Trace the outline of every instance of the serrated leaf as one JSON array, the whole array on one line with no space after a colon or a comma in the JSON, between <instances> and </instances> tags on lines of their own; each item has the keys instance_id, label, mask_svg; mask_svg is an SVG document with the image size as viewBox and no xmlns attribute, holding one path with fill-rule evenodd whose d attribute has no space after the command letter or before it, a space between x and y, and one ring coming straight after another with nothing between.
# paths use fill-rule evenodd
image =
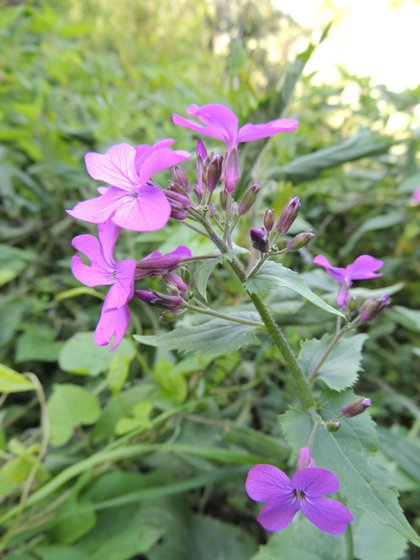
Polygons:
<instances>
[{"instance_id":1,"label":"serrated leaf","mask_svg":"<svg viewBox=\"0 0 420 560\"><path fill-rule=\"evenodd\" d=\"M299 294L316 306L332 314L344 317L341 311L334 308L328 304L312 291L301 277L295 272L285 267L279 263L269 261L264 264L255 276L251 277L246 284L247 289L252 293L256 293L263 294L275 288L287 288Z\"/></svg>"},{"instance_id":2,"label":"serrated leaf","mask_svg":"<svg viewBox=\"0 0 420 560\"><path fill-rule=\"evenodd\" d=\"M207 301L207 284L210 277L213 271L222 259L220 258L217 258L208 260L202 262L198 268L195 274L195 282L198 293Z\"/></svg>"},{"instance_id":3,"label":"serrated leaf","mask_svg":"<svg viewBox=\"0 0 420 560\"><path fill-rule=\"evenodd\" d=\"M320 531L304 518L298 518L286 529L272 536L267 544L260 547L259 552L250 559L252 560L347 560L345 540L345 536L333 536Z\"/></svg>"},{"instance_id":4,"label":"serrated leaf","mask_svg":"<svg viewBox=\"0 0 420 560\"><path fill-rule=\"evenodd\" d=\"M340 494L352 512L365 513L376 523L388 525L415 544L420 545L420 539L407 521L398 502L398 493L395 488L390 487L390 478L386 470L372 460L368 460L367 452L375 443L372 438L373 428L369 415L366 411L364 414L350 419L345 418L341 420L341 428L337 433L331 433L321 428L317 429L311 449L317 465L332 471L337 475L340 481ZM292 409L281 416L281 425L288 441L295 451L306 445L314 424L309 413ZM348 393L338 395L327 391L321 412L325 419L335 417L344 403L355 396Z\"/></svg>"},{"instance_id":5,"label":"serrated leaf","mask_svg":"<svg viewBox=\"0 0 420 560\"><path fill-rule=\"evenodd\" d=\"M74 335L65 343L59 354L59 365L62 370L80 375L85 375L96 376L108 369L115 356L126 357L130 360L134 357L134 349L129 341L123 339L117 348L111 353L108 348L94 345L94 332L82 332Z\"/></svg>"},{"instance_id":6,"label":"serrated leaf","mask_svg":"<svg viewBox=\"0 0 420 560\"><path fill-rule=\"evenodd\" d=\"M144 336L134 335L134 338L141 343L170 350L176 350L183 352L218 354L237 350L246 345L255 341L255 334L257 331L257 327L230 322L222 319L213 319L209 321L195 326L181 326L177 327L171 332L153 336ZM234 316L248 320L258 320L259 317L257 313L244 312L238 312Z\"/></svg>"},{"instance_id":7,"label":"serrated leaf","mask_svg":"<svg viewBox=\"0 0 420 560\"><path fill-rule=\"evenodd\" d=\"M366 515L363 515L354 528L353 532L355 555L359 560L401 560L407 547L407 541L397 532L381 523L376 523Z\"/></svg>"},{"instance_id":8,"label":"serrated leaf","mask_svg":"<svg viewBox=\"0 0 420 560\"><path fill-rule=\"evenodd\" d=\"M53 393L48 402L48 411L51 427L51 440L52 444L57 446L64 445L71 437L75 428L82 425L89 425L95 423L98 419L100 415L100 409L98 397L92 394L84 388L70 384L55 385Z\"/></svg>"},{"instance_id":9,"label":"serrated leaf","mask_svg":"<svg viewBox=\"0 0 420 560\"><path fill-rule=\"evenodd\" d=\"M334 390L339 391L352 386L357 381L359 372L361 368L362 352L362 348L365 341L369 336L365 334L358 334L347 338L339 340L334 348L325 360L318 373L316 378L324 381L328 387ZM319 340L315 339L304 341L301 345L301 349L298 360L305 374L308 375L314 370L324 354L333 338L331 335L325 335Z\"/></svg>"},{"instance_id":10,"label":"serrated leaf","mask_svg":"<svg viewBox=\"0 0 420 560\"><path fill-rule=\"evenodd\" d=\"M8 394L10 393L21 392L35 389L33 383L22 374L15 371L3 364L0 364L0 393L4 393Z\"/></svg>"}]
</instances>

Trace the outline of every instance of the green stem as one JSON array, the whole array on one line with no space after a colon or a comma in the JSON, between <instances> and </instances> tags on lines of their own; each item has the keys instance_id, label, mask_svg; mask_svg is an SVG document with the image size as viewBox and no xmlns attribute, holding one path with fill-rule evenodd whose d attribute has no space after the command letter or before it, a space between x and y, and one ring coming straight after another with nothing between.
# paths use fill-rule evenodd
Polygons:
<instances>
[{"instance_id":1,"label":"green stem","mask_svg":"<svg viewBox=\"0 0 420 560\"><path fill-rule=\"evenodd\" d=\"M199 307L185 303L184 302L183 307L195 312L211 316L223 319L227 321L238 323L244 325L252 326L261 328L265 326L263 322L256 321L244 319L237 317L218 312L206 307Z\"/></svg>"},{"instance_id":2,"label":"green stem","mask_svg":"<svg viewBox=\"0 0 420 560\"><path fill-rule=\"evenodd\" d=\"M310 373L307 378L310 384L314 379L330 354L342 336L346 333L348 329L344 328L337 333L332 340L322 356L319 361L315 367Z\"/></svg>"},{"instance_id":3,"label":"green stem","mask_svg":"<svg viewBox=\"0 0 420 560\"><path fill-rule=\"evenodd\" d=\"M345 537L347 556L347 560L354 560L354 551L353 536L352 531L351 524L349 523L345 532Z\"/></svg>"}]
</instances>

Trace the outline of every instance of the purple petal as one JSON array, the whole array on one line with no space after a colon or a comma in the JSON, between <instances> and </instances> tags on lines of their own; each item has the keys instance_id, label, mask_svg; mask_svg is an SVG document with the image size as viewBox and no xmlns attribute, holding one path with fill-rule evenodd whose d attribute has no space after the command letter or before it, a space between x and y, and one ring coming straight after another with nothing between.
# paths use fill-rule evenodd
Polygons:
<instances>
[{"instance_id":1,"label":"purple petal","mask_svg":"<svg viewBox=\"0 0 420 560\"><path fill-rule=\"evenodd\" d=\"M251 468L248 473L245 485L246 491L249 497L255 501L265 501L279 498L282 496L288 496L293 493L293 486L289 478L284 472L272 465L266 464L258 464Z\"/></svg>"},{"instance_id":2,"label":"purple petal","mask_svg":"<svg viewBox=\"0 0 420 560\"><path fill-rule=\"evenodd\" d=\"M262 508L256 520L268 531L279 531L285 529L291 522L299 509L296 498L294 497L288 497L284 496L273 499Z\"/></svg>"},{"instance_id":3,"label":"purple petal","mask_svg":"<svg viewBox=\"0 0 420 560\"><path fill-rule=\"evenodd\" d=\"M145 144L143 145L139 145L135 147L136 151L135 165L137 170L140 168L146 158L153 152L160 149L164 148L168 148L176 142L172 139L164 139L157 142L153 145L149 145Z\"/></svg>"},{"instance_id":4,"label":"purple petal","mask_svg":"<svg viewBox=\"0 0 420 560\"><path fill-rule=\"evenodd\" d=\"M108 268L107 263L104 258L102 251L101 245L99 241L95 236L88 234L83 234L75 237L72 241L72 246L78 251L82 253L92 262L103 265L104 270Z\"/></svg>"},{"instance_id":5,"label":"purple petal","mask_svg":"<svg viewBox=\"0 0 420 560\"><path fill-rule=\"evenodd\" d=\"M339 488L339 480L335 474L327 470L316 467L297 470L292 477L292 483L294 488L303 492L305 496L318 497L324 494L333 493L337 492Z\"/></svg>"},{"instance_id":6,"label":"purple petal","mask_svg":"<svg viewBox=\"0 0 420 560\"><path fill-rule=\"evenodd\" d=\"M67 210L67 213L73 217L85 221L98 224L106 221L113 215L120 202L123 197L129 196L126 191L115 187L110 187L105 193L98 197L80 202L71 210Z\"/></svg>"},{"instance_id":7,"label":"purple petal","mask_svg":"<svg viewBox=\"0 0 420 560\"><path fill-rule=\"evenodd\" d=\"M346 275L347 270L343 268L339 267L334 267L331 265L326 257L319 255L313 259L314 264L324 267L329 275L337 281L342 282Z\"/></svg>"},{"instance_id":8,"label":"purple petal","mask_svg":"<svg viewBox=\"0 0 420 560\"><path fill-rule=\"evenodd\" d=\"M353 263L346 267L349 275L352 280L359 280L375 278L383 275L374 272L380 268L384 265L384 261L377 259L368 255L362 255L357 258Z\"/></svg>"},{"instance_id":9,"label":"purple petal","mask_svg":"<svg viewBox=\"0 0 420 560\"><path fill-rule=\"evenodd\" d=\"M89 287L114 284L114 280L112 276L112 271L103 268L94 262L90 265L85 264L79 255L74 255L71 260L71 269L73 274L78 281Z\"/></svg>"},{"instance_id":10,"label":"purple petal","mask_svg":"<svg viewBox=\"0 0 420 560\"><path fill-rule=\"evenodd\" d=\"M313 498L309 499L304 499L300 501L300 508L305 516L320 530L334 535L341 534L346 528L347 524L353 522L353 517L350 511L342 504L334 500L326 498Z\"/></svg>"},{"instance_id":11,"label":"purple petal","mask_svg":"<svg viewBox=\"0 0 420 560\"><path fill-rule=\"evenodd\" d=\"M226 190L229 192L233 192L237 183L240 178L239 159L238 150L233 148L227 155L223 162L222 178L225 183Z\"/></svg>"},{"instance_id":12,"label":"purple petal","mask_svg":"<svg viewBox=\"0 0 420 560\"><path fill-rule=\"evenodd\" d=\"M315 461L312 456L311 451L309 447L304 447L300 449L298 456L297 464L297 468L298 470L308 468L312 468L316 466Z\"/></svg>"},{"instance_id":13,"label":"purple petal","mask_svg":"<svg viewBox=\"0 0 420 560\"><path fill-rule=\"evenodd\" d=\"M192 256L192 252L191 251L188 247L184 246L178 246L176 249L166 254L169 255L175 255L179 257L181 259L188 258Z\"/></svg>"},{"instance_id":14,"label":"purple petal","mask_svg":"<svg viewBox=\"0 0 420 560\"><path fill-rule=\"evenodd\" d=\"M134 278L137 262L134 260L124 260L117 263L115 273L114 284L110 289L107 296L106 301L104 304L104 309L108 310L113 309L119 309L132 299L134 292Z\"/></svg>"},{"instance_id":15,"label":"purple petal","mask_svg":"<svg viewBox=\"0 0 420 560\"><path fill-rule=\"evenodd\" d=\"M173 118L173 124L184 127L195 131L196 132L205 136L223 141L225 141L225 132L216 127L206 127L195 122L189 119L184 118L174 113Z\"/></svg>"},{"instance_id":16,"label":"purple petal","mask_svg":"<svg viewBox=\"0 0 420 560\"><path fill-rule=\"evenodd\" d=\"M118 238L120 231L121 227L120 229L111 219L98 225L98 234L101 246L103 257L108 264L110 268L115 269L115 263L114 254L115 244Z\"/></svg>"},{"instance_id":17,"label":"purple petal","mask_svg":"<svg viewBox=\"0 0 420 560\"><path fill-rule=\"evenodd\" d=\"M174 272L169 272L163 276L164 279L167 284L176 288L182 295L186 292L188 287L181 277Z\"/></svg>"},{"instance_id":18,"label":"purple petal","mask_svg":"<svg viewBox=\"0 0 420 560\"><path fill-rule=\"evenodd\" d=\"M200 107L193 105L189 106L187 110L187 114L195 116L201 120L207 126L212 127L221 131L223 135L223 139L227 144L228 150L237 145L238 127L238 119L234 112L225 106L218 104L210 104Z\"/></svg>"},{"instance_id":19,"label":"purple petal","mask_svg":"<svg viewBox=\"0 0 420 560\"><path fill-rule=\"evenodd\" d=\"M338 294L336 300L339 307L343 309L346 308L350 300L350 296L349 285L346 281L343 281L343 282L340 286Z\"/></svg>"},{"instance_id":20,"label":"purple petal","mask_svg":"<svg viewBox=\"0 0 420 560\"><path fill-rule=\"evenodd\" d=\"M105 346L109 344L113 336L115 336L114 344L109 351L113 351L120 343L128 327L130 316L129 307L126 305L120 309L110 310L106 311L103 307L100 318L95 331L94 339L97 346Z\"/></svg>"},{"instance_id":21,"label":"purple petal","mask_svg":"<svg viewBox=\"0 0 420 560\"><path fill-rule=\"evenodd\" d=\"M136 149L132 146L128 144L117 144L109 149L104 155L94 152L88 153L85 157L86 166L89 174L94 179L103 181L112 186L118 187L125 190L132 190L133 186L138 184L138 176L135 167Z\"/></svg>"},{"instance_id":22,"label":"purple petal","mask_svg":"<svg viewBox=\"0 0 420 560\"><path fill-rule=\"evenodd\" d=\"M239 142L247 142L270 137L279 133L295 131L298 127L298 121L294 119L279 119L263 124L246 124L239 130L238 139Z\"/></svg>"},{"instance_id":23,"label":"purple petal","mask_svg":"<svg viewBox=\"0 0 420 560\"><path fill-rule=\"evenodd\" d=\"M150 186L143 186L138 190L138 194L134 196L128 195L120 199L120 203L113 216L113 221L119 226L132 231L143 232L159 230L165 226L169 219L171 211L170 205L164 193L159 188Z\"/></svg>"},{"instance_id":24,"label":"purple petal","mask_svg":"<svg viewBox=\"0 0 420 560\"><path fill-rule=\"evenodd\" d=\"M141 167L138 168L140 181L143 185L147 183L152 175L158 172L178 164L191 157L189 152L181 150L174 151L168 148L153 151L144 158Z\"/></svg>"}]
</instances>

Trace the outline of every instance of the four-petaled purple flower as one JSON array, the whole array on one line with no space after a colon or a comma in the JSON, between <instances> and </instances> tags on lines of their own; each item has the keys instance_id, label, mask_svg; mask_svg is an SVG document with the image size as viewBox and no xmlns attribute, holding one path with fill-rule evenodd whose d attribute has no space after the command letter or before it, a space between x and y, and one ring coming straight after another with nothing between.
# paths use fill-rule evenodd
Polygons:
<instances>
[{"instance_id":1,"label":"four-petaled purple flower","mask_svg":"<svg viewBox=\"0 0 420 560\"><path fill-rule=\"evenodd\" d=\"M112 147L104 154L94 153L88 153L85 159L88 172L92 178L103 181L111 186L107 188L100 187L101 196L78 203L72 210L67 211L71 216L89 222L99 224L110 219L117 225L126 229L139 232L145 232L158 230L165 226L169 219L171 212L171 206L162 190L150 182L151 176L160 171L176 165L190 157L188 152L181 150L173 151L170 147L175 141L171 139L166 139L158 142L152 146L142 145L135 147L128 144L119 144Z\"/></svg>"},{"instance_id":2,"label":"four-petaled purple flower","mask_svg":"<svg viewBox=\"0 0 420 560\"><path fill-rule=\"evenodd\" d=\"M188 107L187 113L199 119L203 124L184 118L176 114L172 115L174 124L191 129L205 136L225 142L227 151L223 164L223 172L222 176L227 191L232 192L235 188L236 184L240 177L238 154L238 148L240 143L252 141L271 137L279 133L294 131L298 126L298 121L294 119L279 119L263 124L247 124L239 128L237 115L230 109L220 104L210 104L199 107L195 104Z\"/></svg>"},{"instance_id":3,"label":"four-petaled purple flower","mask_svg":"<svg viewBox=\"0 0 420 560\"><path fill-rule=\"evenodd\" d=\"M302 448L299 454L298 469L291 479L282 471L273 465L265 464L256 465L249 471L246 481L246 490L250 498L258 502L266 502L258 516L258 521L267 531L279 531L285 529L291 522L298 511L302 512L307 519L322 531L335 535L341 534L353 520L351 512L343 505L335 500L323 497L323 495L337 492L339 488L339 481L335 474L322 468L315 467L309 448ZM302 464L304 468L299 468Z\"/></svg>"},{"instance_id":4,"label":"four-petaled purple flower","mask_svg":"<svg viewBox=\"0 0 420 560\"><path fill-rule=\"evenodd\" d=\"M315 256L313 262L316 264L325 268L326 272L340 284L340 288L337 298L337 303L340 308L346 308L350 300L350 287L353 280L362 280L374 278L382 276L381 272L380 274L375 272L383 266L384 262L369 255L361 255L351 264L344 268L332 266L325 256Z\"/></svg>"}]
</instances>

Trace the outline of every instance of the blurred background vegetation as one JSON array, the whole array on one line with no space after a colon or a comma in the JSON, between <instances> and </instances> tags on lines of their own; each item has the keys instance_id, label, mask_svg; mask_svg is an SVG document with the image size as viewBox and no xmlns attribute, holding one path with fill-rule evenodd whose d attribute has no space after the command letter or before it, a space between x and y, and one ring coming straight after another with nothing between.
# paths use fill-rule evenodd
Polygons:
<instances>
[{"instance_id":1,"label":"blurred background vegetation","mask_svg":"<svg viewBox=\"0 0 420 560\"><path fill-rule=\"evenodd\" d=\"M0 252L0 361L16 371L36 373L49 400L52 443L32 486L47 488L20 517L7 518L7 513L18 503L41 450L39 400L30 392L16 393L2 403L0 493L5 549L11 559L145 558L150 559L250 559L263 539L242 487L244 457L264 457L286 467L289 454L277 423L277 416L291 399L288 390L266 377L279 363L279 356L266 344L222 357L178 357L128 343L116 357L93 349L90 335L79 334L93 330L99 317L99 293L81 287L69 272L72 236L93 229L71 219L63 211L95 192L82 161L86 151L103 151L116 142L151 143L165 136L177 139L177 147L193 151L193 134L171 125L172 112L184 114L188 104L223 103L233 108L243 122L263 122L282 115L299 118L299 131L266 143L243 148L243 189L253 178L263 182L265 206L280 209L293 192L304 200L300 227L311 227L319 234L315 245L285 263L305 273L309 285L331 299L333 288L321 271L313 271L311 260L315 254L327 254L336 265L345 265L364 252L385 260L384 275L373 287L392 294L392 305L370 331L358 393L374 398L373 415L381 425L380 460L392 468L408 516L414 522L420 469L416 439L420 426L420 414L413 397L418 385L415 369L419 362L419 207L411 197L420 182L416 112L420 87L396 91L339 67L334 82L321 83L303 67L329 30L317 29L310 32L269 0L157 0L52 0L26 2L0 1L0 191L1 195ZM273 293L273 309L296 347L301 336L321 336L328 318L285 293ZM164 231L140 236L124 235L124 256L140 257L157 248L170 249L183 242L200 253L200 243L177 223ZM219 268L207 289L216 307L244 305L235 283ZM154 333L158 318L139 306L133 332ZM238 243L247 244L247 228L261 222L260 212L239 232ZM397 542L398 556L359 556L379 560L404 558L404 546ZM214 451L194 455L191 448L202 446ZM260 439L255 430L277 436ZM159 327L168 330L172 323L166 319ZM132 445L150 445L134 452ZM174 488L162 492L169 481Z\"/></svg>"}]
</instances>

